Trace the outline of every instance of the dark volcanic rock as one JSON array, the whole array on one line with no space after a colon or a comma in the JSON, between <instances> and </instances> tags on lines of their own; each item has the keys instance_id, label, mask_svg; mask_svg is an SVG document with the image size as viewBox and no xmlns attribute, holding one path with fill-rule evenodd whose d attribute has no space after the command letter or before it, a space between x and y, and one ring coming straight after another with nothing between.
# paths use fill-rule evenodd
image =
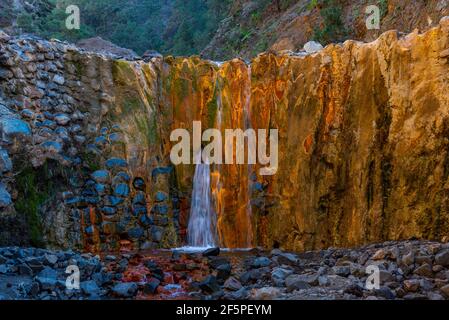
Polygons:
<instances>
[{"instance_id":1,"label":"dark volcanic rock","mask_svg":"<svg viewBox=\"0 0 449 320\"><path fill-rule=\"evenodd\" d=\"M144 289L144 293L147 294L152 294L156 293L156 291L158 287L160 284L160 280L155 278L151 278L146 284L145 282Z\"/></svg>"},{"instance_id":2,"label":"dark volcanic rock","mask_svg":"<svg viewBox=\"0 0 449 320\"><path fill-rule=\"evenodd\" d=\"M210 275L205 278L199 283L199 287L203 292L208 293L213 293L218 291L221 289L219 285L215 276Z\"/></svg>"},{"instance_id":3,"label":"dark volcanic rock","mask_svg":"<svg viewBox=\"0 0 449 320\"><path fill-rule=\"evenodd\" d=\"M113 292L116 296L124 298L130 298L136 295L138 288L137 284L133 282L130 282L126 283L120 283L115 285L112 289Z\"/></svg>"},{"instance_id":4,"label":"dark volcanic rock","mask_svg":"<svg viewBox=\"0 0 449 320\"><path fill-rule=\"evenodd\" d=\"M204 251L203 252L202 254L204 257L217 256L220 254L220 248L218 247L214 247L216 248L210 248Z\"/></svg>"}]
</instances>

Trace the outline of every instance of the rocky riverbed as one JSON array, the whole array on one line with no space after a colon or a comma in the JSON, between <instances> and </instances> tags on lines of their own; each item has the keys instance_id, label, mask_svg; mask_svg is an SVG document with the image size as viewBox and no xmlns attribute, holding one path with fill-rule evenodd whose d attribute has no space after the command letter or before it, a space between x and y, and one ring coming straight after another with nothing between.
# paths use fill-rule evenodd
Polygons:
<instances>
[{"instance_id":1,"label":"rocky riverbed","mask_svg":"<svg viewBox=\"0 0 449 320\"><path fill-rule=\"evenodd\" d=\"M449 244L414 240L400 242L387 242L354 249L331 249L298 253L291 253L276 249L269 252L258 248L242 251L212 249L202 252L186 252L182 250L159 250L144 252L126 252L96 255L71 251L52 251L43 249L10 247L0 249L0 299L40 299L44 300L89 299L223 299L227 300L244 299L401 299L409 300L422 299L440 300L449 299ZM78 266L80 273L79 289L69 290L66 286L67 266ZM379 267L380 288L367 290L367 266Z\"/></svg>"}]
</instances>

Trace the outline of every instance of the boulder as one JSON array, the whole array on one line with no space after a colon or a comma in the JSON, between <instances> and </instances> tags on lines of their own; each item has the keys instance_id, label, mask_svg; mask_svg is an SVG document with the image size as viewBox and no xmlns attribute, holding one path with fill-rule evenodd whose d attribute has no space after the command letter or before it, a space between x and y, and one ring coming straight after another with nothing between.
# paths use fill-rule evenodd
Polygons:
<instances>
[{"instance_id":1,"label":"boulder","mask_svg":"<svg viewBox=\"0 0 449 320\"><path fill-rule=\"evenodd\" d=\"M153 277L146 283L145 282L144 288L143 290L145 294L152 294L156 293L157 289L160 284L160 280L157 279Z\"/></svg>"},{"instance_id":2,"label":"boulder","mask_svg":"<svg viewBox=\"0 0 449 320\"><path fill-rule=\"evenodd\" d=\"M224 288L231 291L236 291L241 289L242 288L242 284L234 277L230 277L225 281L224 286Z\"/></svg>"},{"instance_id":3,"label":"boulder","mask_svg":"<svg viewBox=\"0 0 449 320\"><path fill-rule=\"evenodd\" d=\"M319 43L315 41L310 41L306 43L303 48L306 52L310 54L315 53L323 49L323 46Z\"/></svg>"},{"instance_id":4,"label":"boulder","mask_svg":"<svg viewBox=\"0 0 449 320\"><path fill-rule=\"evenodd\" d=\"M215 276L211 275L210 275L205 278L199 284L200 289L205 293L211 294L220 290L220 287Z\"/></svg>"},{"instance_id":5,"label":"boulder","mask_svg":"<svg viewBox=\"0 0 449 320\"><path fill-rule=\"evenodd\" d=\"M49 267L45 267L36 277L36 281L40 284L41 290L45 290L52 291L55 289L57 282L57 273L54 269Z\"/></svg>"},{"instance_id":6,"label":"boulder","mask_svg":"<svg viewBox=\"0 0 449 320\"><path fill-rule=\"evenodd\" d=\"M437 253L437 254L435 257L435 264L441 265L446 267L449 266L449 249L445 249L441 251Z\"/></svg>"},{"instance_id":7,"label":"boulder","mask_svg":"<svg viewBox=\"0 0 449 320\"><path fill-rule=\"evenodd\" d=\"M280 289L273 287L265 287L263 288L257 289L253 289L250 294L250 299L253 300L273 300L279 297L281 293Z\"/></svg>"},{"instance_id":8,"label":"boulder","mask_svg":"<svg viewBox=\"0 0 449 320\"><path fill-rule=\"evenodd\" d=\"M133 282L129 282L125 283L120 283L115 285L112 289L113 294L117 296L117 297L126 298L130 298L135 296L137 292L138 288L137 284Z\"/></svg>"},{"instance_id":9,"label":"boulder","mask_svg":"<svg viewBox=\"0 0 449 320\"><path fill-rule=\"evenodd\" d=\"M255 259L254 259L252 263L252 267L257 268L266 267L270 265L272 263L270 259L266 257L259 257Z\"/></svg>"},{"instance_id":10,"label":"boulder","mask_svg":"<svg viewBox=\"0 0 449 320\"><path fill-rule=\"evenodd\" d=\"M9 206L12 204L12 200L11 196L7 190L5 185L1 182L0 183L0 208L4 208Z\"/></svg>"},{"instance_id":11,"label":"boulder","mask_svg":"<svg viewBox=\"0 0 449 320\"><path fill-rule=\"evenodd\" d=\"M220 254L220 248L218 247L213 247L215 248L210 248L205 250L202 254L204 257L217 256Z\"/></svg>"},{"instance_id":12,"label":"boulder","mask_svg":"<svg viewBox=\"0 0 449 320\"><path fill-rule=\"evenodd\" d=\"M80 288L83 293L89 296L98 296L100 293L100 289L96 282L94 280L90 280L88 281L84 281L80 283Z\"/></svg>"}]
</instances>

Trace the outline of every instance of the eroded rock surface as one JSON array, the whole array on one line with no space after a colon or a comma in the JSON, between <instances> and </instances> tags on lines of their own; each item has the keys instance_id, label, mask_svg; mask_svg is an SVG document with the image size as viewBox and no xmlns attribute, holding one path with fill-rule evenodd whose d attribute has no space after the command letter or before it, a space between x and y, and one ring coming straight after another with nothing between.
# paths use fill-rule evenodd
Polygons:
<instances>
[{"instance_id":1,"label":"eroded rock surface","mask_svg":"<svg viewBox=\"0 0 449 320\"><path fill-rule=\"evenodd\" d=\"M279 168L274 176L259 176L260 166L233 165L212 167L213 195L221 247L275 246L297 251L335 246L346 247L387 240L418 238L446 241L449 234L448 197L448 76L449 20L443 17L439 26L423 34L415 33L402 37L392 30L373 42L365 44L352 41L330 46L311 54L304 52L277 55L270 53L260 55L249 64L237 59L220 64L194 57L180 58L154 56L144 61L115 60L113 56L86 52L66 43L46 41L32 37L0 36L0 173L0 243L7 244L13 239L56 248L81 248L103 251L126 247L139 248L176 247L184 243L190 203L194 165L172 166L169 157L171 147L170 132L178 127L192 130L192 122L200 119L203 128L234 128L279 129ZM15 236L10 224L25 225ZM429 273L426 266L420 273Z\"/></svg>"}]
</instances>

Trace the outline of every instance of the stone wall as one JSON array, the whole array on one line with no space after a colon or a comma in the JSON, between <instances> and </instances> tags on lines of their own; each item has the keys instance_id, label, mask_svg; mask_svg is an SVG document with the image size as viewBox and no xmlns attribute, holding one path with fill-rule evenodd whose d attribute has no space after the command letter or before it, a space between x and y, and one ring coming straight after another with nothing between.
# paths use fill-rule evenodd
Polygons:
<instances>
[{"instance_id":1,"label":"stone wall","mask_svg":"<svg viewBox=\"0 0 449 320\"><path fill-rule=\"evenodd\" d=\"M219 64L193 57L157 57L134 61L121 60L117 57L86 52L66 43L50 42L25 36L14 38L0 33L0 130L1 134L0 173L0 241L10 243L18 239L52 247L82 247L88 250L110 250L125 246L143 249L180 246L184 243L189 211L194 165L172 166L169 160L171 130L177 128L192 129L192 120L201 120L203 129L247 128L246 117L254 129L279 128L279 170L275 176L258 176L259 166L233 165L213 165L212 170L212 189L221 245L228 247L264 246L300 250L333 246L350 246L389 239L396 240L415 237L442 241L449 236L448 195L448 75L449 19L443 18L438 27L423 34L411 34L400 39L392 30L368 45L347 40L344 44L331 45L316 53L261 54L248 65L238 59Z\"/></svg>"}]
</instances>

